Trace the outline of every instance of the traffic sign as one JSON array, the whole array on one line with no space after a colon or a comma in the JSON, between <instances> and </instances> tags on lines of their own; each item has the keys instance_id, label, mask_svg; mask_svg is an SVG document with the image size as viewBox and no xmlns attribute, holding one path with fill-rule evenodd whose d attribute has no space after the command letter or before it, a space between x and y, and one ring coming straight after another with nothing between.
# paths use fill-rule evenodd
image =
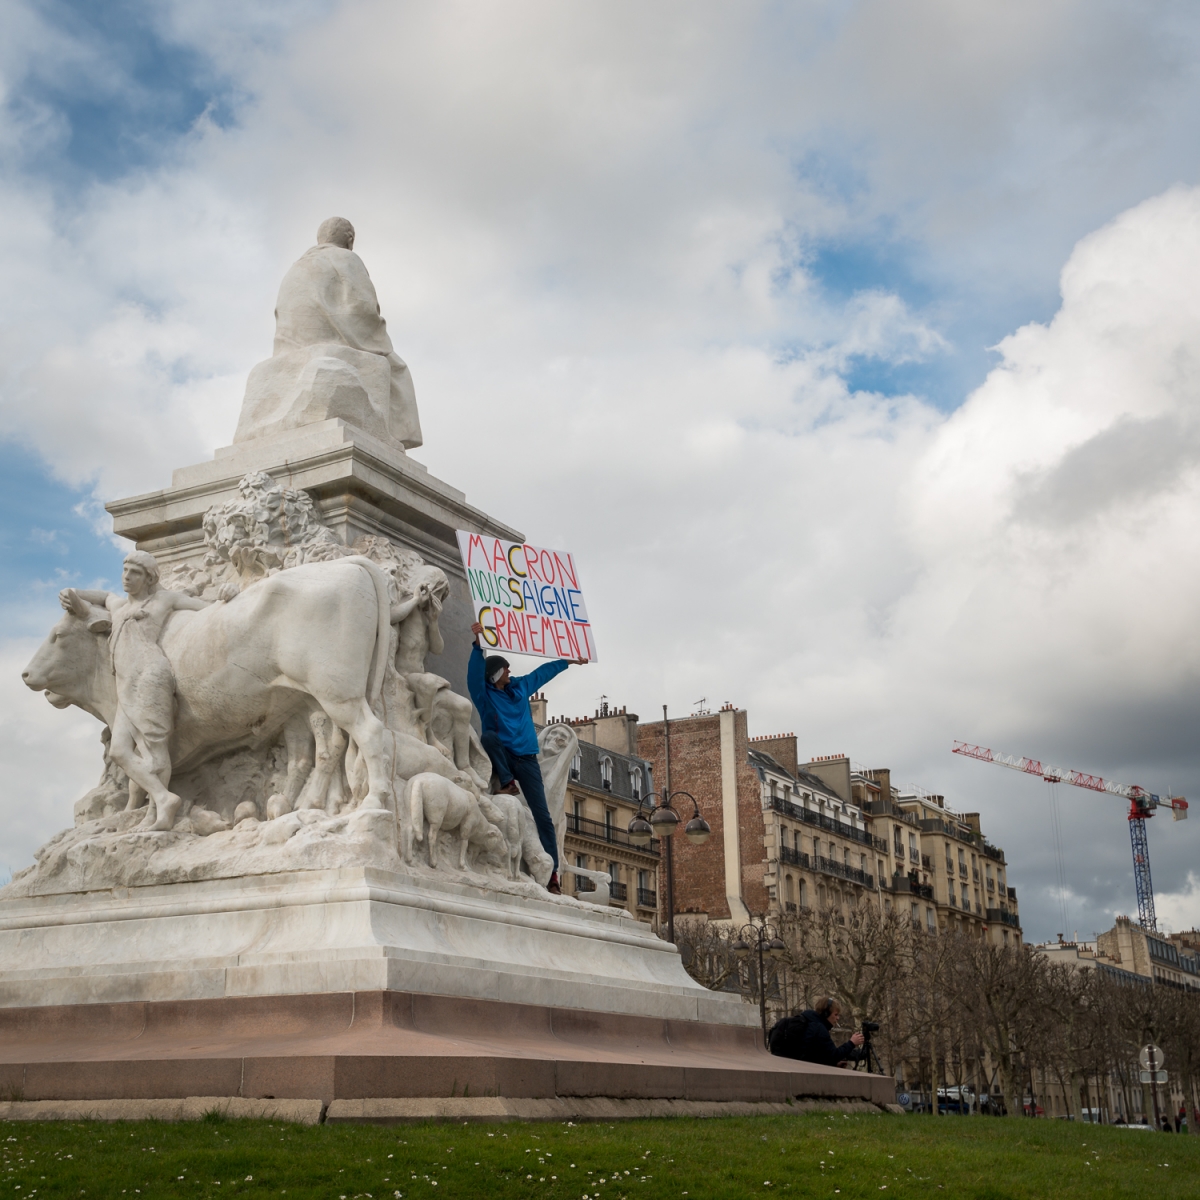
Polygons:
<instances>
[{"instance_id":1,"label":"traffic sign","mask_svg":"<svg viewBox=\"0 0 1200 1200\"><path fill-rule=\"evenodd\" d=\"M1140 1073L1140 1083L1166 1084L1168 1081L1168 1073L1164 1070L1153 1071L1143 1070Z\"/></svg>"},{"instance_id":2,"label":"traffic sign","mask_svg":"<svg viewBox=\"0 0 1200 1200\"><path fill-rule=\"evenodd\" d=\"M1143 1071L1147 1071L1160 1068L1165 1065L1165 1056L1160 1048L1153 1044L1148 1044L1142 1048L1139 1054L1139 1063Z\"/></svg>"}]
</instances>

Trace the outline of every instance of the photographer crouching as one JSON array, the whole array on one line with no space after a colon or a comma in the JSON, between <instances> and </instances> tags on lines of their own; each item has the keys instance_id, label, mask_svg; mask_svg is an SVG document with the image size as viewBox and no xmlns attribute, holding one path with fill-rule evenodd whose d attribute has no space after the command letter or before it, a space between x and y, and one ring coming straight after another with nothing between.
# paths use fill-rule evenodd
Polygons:
<instances>
[{"instance_id":1,"label":"photographer crouching","mask_svg":"<svg viewBox=\"0 0 1200 1200\"><path fill-rule=\"evenodd\" d=\"M783 1018L772 1027L768 1036L768 1048L773 1055L829 1066L839 1066L857 1062L863 1055L864 1034L856 1030L849 1040L840 1046L836 1046L830 1032L840 1017L840 1008L832 998L824 997L818 1000L814 1008L793 1016Z\"/></svg>"}]
</instances>

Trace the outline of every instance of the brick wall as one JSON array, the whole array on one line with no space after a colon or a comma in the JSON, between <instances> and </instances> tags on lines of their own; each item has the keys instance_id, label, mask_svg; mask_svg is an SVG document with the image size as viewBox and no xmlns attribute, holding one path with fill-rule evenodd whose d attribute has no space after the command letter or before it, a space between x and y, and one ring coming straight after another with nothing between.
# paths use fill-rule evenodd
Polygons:
<instances>
[{"instance_id":1,"label":"brick wall","mask_svg":"<svg viewBox=\"0 0 1200 1200\"><path fill-rule=\"evenodd\" d=\"M797 739L794 733L760 736L750 740L751 748L767 753L791 774L795 776L798 770L798 756Z\"/></svg>"},{"instance_id":2,"label":"brick wall","mask_svg":"<svg viewBox=\"0 0 1200 1200\"><path fill-rule=\"evenodd\" d=\"M701 814L712 828L712 836L701 846L692 845L683 834L683 826L693 813L685 797L674 804L682 820L674 842L675 913L703 913L715 920L728 920L731 915L726 893L722 788L720 713L670 721L671 767L671 791L687 791L696 798ZM735 711L735 751L743 900L752 912L766 911L767 894L763 881L765 865L764 836L760 786L756 772L747 765L748 742L746 713ZM654 722L638 727L638 755L652 762L656 789L662 789L666 779L663 722ZM660 906L665 914L666 880L660 879Z\"/></svg>"}]
</instances>

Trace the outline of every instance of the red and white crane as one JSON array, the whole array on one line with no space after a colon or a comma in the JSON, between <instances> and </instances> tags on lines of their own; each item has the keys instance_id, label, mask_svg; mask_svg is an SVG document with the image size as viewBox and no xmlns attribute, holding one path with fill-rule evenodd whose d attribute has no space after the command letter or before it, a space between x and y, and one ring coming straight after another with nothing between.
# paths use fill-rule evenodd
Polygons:
<instances>
[{"instance_id":1,"label":"red and white crane","mask_svg":"<svg viewBox=\"0 0 1200 1200\"><path fill-rule=\"evenodd\" d=\"M1162 797L1136 785L1124 785L1098 776L1052 766L1035 759L1001 754L984 747L957 741L953 744L952 752L1040 777L1048 783L1063 783L1098 792L1105 792L1126 798L1131 802L1128 814L1140 924L1147 929L1157 930L1145 821L1153 816L1155 808L1170 807L1174 821L1186 819L1188 814L1188 801L1181 797Z\"/></svg>"}]
</instances>

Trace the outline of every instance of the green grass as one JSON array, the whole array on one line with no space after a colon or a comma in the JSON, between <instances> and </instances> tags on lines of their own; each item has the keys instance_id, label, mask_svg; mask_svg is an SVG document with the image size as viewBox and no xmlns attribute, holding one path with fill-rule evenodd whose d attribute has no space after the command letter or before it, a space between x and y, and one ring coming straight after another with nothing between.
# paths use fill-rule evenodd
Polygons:
<instances>
[{"instance_id":1,"label":"green grass","mask_svg":"<svg viewBox=\"0 0 1200 1200\"><path fill-rule=\"evenodd\" d=\"M940 1193L962 1200L1024 1200L1030 1198L1134 1197L1167 1200L1200 1195L1200 1138L1038 1120L947 1117L806 1114L793 1117L641 1121L606 1125L522 1124L298 1127L263 1121L211 1120L190 1123L0 1122L0 1197L45 1198L276 1197L303 1198L444 1200L471 1197L615 1200L689 1197L696 1200L776 1194L844 1200L922 1200Z\"/></svg>"}]
</instances>

